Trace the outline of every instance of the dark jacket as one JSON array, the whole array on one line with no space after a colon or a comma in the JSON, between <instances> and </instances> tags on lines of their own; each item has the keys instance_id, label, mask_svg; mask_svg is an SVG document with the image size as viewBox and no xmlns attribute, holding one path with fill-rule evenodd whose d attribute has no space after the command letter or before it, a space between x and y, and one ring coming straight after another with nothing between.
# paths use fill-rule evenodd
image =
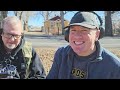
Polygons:
<instances>
[{"instance_id":1,"label":"dark jacket","mask_svg":"<svg viewBox=\"0 0 120 90\"><path fill-rule=\"evenodd\" d=\"M21 79L25 79L26 70L26 66L23 53L22 52L22 48L25 42L24 37L23 39L22 37L21 42L18 46L18 47L14 49L11 53L7 54L5 51L2 40L0 42L0 65L2 65L2 68L6 67L6 63L8 67L9 64L15 66L17 70L17 74L13 77ZM44 68L41 61L40 60L39 56L37 54L33 48L32 49L32 56L30 66L30 72L28 78L29 79L42 79L46 78L46 76ZM7 61L8 63L5 62Z\"/></svg>"},{"instance_id":2,"label":"dark jacket","mask_svg":"<svg viewBox=\"0 0 120 90\"><path fill-rule=\"evenodd\" d=\"M100 46L99 42L96 42L96 45L98 50L97 55L95 60L89 62L89 64L87 66L87 73L88 71L87 79L120 79L120 59L110 52L104 48ZM66 47L59 48L55 54L54 59L54 61L50 71L48 75L47 74L47 79L70 79L70 76L72 68L73 60L74 56L73 53L74 53L71 47L69 45Z\"/></svg>"}]
</instances>

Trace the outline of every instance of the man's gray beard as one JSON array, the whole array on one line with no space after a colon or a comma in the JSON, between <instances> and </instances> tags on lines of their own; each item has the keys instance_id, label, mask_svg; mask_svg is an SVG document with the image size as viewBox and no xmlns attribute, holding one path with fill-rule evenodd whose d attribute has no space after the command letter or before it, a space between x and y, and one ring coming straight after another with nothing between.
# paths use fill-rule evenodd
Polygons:
<instances>
[{"instance_id":1,"label":"man's gray beard","mask_svg":"<svg viewBox=\"0 0 120 90\"><path fill-rule=\"evenodd\" d=\"M12 45L7 45L5 46L9 49L13 49L16 48L16 45L14 44L10 44Z\"/></svg>"}]
</instances>

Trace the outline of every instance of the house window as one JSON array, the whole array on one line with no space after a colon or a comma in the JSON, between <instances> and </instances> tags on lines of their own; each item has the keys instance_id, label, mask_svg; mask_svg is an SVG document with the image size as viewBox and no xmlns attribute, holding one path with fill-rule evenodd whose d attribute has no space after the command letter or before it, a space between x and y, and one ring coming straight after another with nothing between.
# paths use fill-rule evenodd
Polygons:
<instances>
[{"instance_id":1,"label":"house window","mask_svg":"<svg viewBox=\"0 0 120 90\"><path fill-rule=\"evenodd\" d=\"M51 21L51 28L54 28L54 21Z\"/></svg>"}]
</instances>

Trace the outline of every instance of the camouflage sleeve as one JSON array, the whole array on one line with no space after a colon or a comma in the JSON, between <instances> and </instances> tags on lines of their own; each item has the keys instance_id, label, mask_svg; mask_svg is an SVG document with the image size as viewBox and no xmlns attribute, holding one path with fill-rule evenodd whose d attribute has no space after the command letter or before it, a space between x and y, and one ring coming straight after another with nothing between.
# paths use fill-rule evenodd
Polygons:
<instances>
[{"instance_id":1,"label":"camouflage sleeve","mask_svg":"<svg viewBox=\"0 0 120 90\"><path fill-rule=\"evenodd\" d=\"M44 68L40 58L34 49L32 49L32 61L30 65L30 73L29 78L32 79L45 79L46 77L45 69Z\"/></svg>"}]
</instances>

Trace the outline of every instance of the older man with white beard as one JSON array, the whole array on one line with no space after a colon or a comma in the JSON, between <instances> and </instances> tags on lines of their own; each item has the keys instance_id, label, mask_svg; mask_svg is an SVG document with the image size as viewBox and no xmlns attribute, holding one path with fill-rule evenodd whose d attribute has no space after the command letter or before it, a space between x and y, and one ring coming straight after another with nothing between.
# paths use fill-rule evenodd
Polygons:
<instances>
[{"instance_id":1,"label":"older man with white beard","mask_svg":"<svg viewBox=\"0 0 120 90\"><path fill-rule=\"evenodd\" d=\"M34 49L33 50L32 44L26 41L25 42L24 36L22 24L20 20L17 17L13 16L9 16L11 17L7 17L3 20L0 41L0 78L11 79L11 75L14 80L14 78L21 79L44 79L46 76L45 71L39 57Z\"/></svg>"}]
</instances>

